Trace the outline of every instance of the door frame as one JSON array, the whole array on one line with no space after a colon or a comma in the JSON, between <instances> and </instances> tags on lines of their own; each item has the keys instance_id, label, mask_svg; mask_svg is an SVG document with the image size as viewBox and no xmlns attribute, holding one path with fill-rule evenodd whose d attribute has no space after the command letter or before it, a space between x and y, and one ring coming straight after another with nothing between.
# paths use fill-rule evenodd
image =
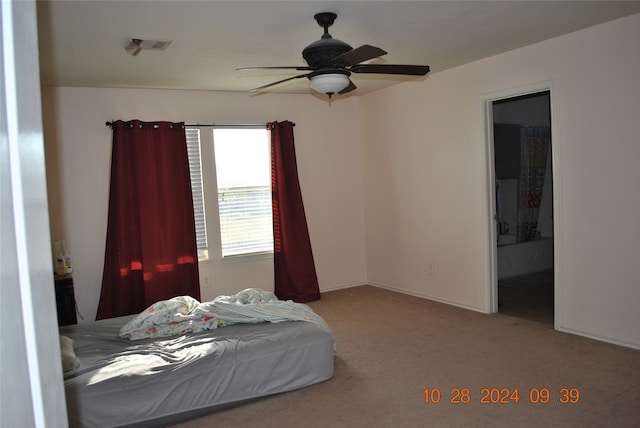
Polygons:
<instances>
[{"instance_id":1,"label":"door frame","mask_svg":"<svg viewBox=\"0 0 640 428\"><path fill-rule=\"evenodd\" d=\"M560 319L561 280L562 274L560 261L561 257L559 236L561 232L558 226L560 222L559 209L560 196L558 174L559 166L557 121L554 97L555 93L553 81L545 81L537 83L506 89L485 94L481 98L483 118L486 172L486 184L487 226L486 241L487 255L486 259L487 267L487 273L485 293L485 308L488 313L498 313L497 245L495 238L497 230L495 220L497 215L496 208L493 121L493 102L540 92L549 91L551 124L552 158L551 162L553 185L553 244L554 253L553 257L554 269L554 329L558 330L561 324Z\"/></svg>"},{"instance_id":2,"label":"door frame","mask_svg":"<svg viewBox=\"0 0 640 428\"><path fill-rule=\"evenodd\" d=\"M0 393L10 390L12 395L10 400L0 402L0 425L9 420L14 426L61 427L68 425L61 363L53 277L42 117L41 89L39 78L36 1L1 1L0 6L0 44L2 48L0 67L0 110L3 117L0 121L0 169L2 177L0 181L0 216L3 220L0 245L3 295L0 305L0 322L7 326L1 333L12 332L12 346L2 350L2 381L11 386Z\"/></svg>"}]
</instances>

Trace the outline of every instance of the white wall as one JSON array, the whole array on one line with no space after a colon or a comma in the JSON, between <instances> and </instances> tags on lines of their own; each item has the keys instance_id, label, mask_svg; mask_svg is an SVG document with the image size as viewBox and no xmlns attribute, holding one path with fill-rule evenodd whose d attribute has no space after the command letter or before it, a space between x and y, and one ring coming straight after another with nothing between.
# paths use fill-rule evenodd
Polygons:
<instances>
[{"instance_id":1,"label":"white wall","mask_svg":"<svg viewBox=\"0 0 640 428\"><path fill-rule=\"evenodd\" d=\"M357 123L358 102L354 99L331 103L308 95L282 95L272 94L257 96L239 93L219 93L211 92L81 88L43 88L44 125L52 240L64 240L74 260L74 279L76 299L81 313L87 322L94 320L100 293L108 206L111 130L104 122L120 119L184 121L188 123L261 124L276 120L291 120L297 124L294 131L300 180L321 291L363 284L366 280L362 191L362 172L359 129ZM273 291L273 260L264 259L252 262L224 263L217 261L200 264L201 276L209 275L211 286L202 288L202 299L207 300L221 294L230 294L247 287L261 287Z\"/></svg>"},{"instance_id":2,"label":"white wall","mask_svg":"<svg viewBox=\"0 0 640 428\"><path fill-rule=\"evenodd\" d=\"M640 192L636 189L640 180L638 130L640 91L636 76L640 67L640 14L638 14L432 75L423 83L409 82L359 98L363 146L368 280L374 284L482 311L488 311L489 267L488 250L490 243L484 121L481 101L486 94L547 81L553 82L552 104L556 134L554 139L556 229L556 321L560 329L640 348L640 310L640 281L637 270L640 259L637 249L640 238ZM427 273L428 263L434 264L435 273Z\"/></svg>"}]
</instances>

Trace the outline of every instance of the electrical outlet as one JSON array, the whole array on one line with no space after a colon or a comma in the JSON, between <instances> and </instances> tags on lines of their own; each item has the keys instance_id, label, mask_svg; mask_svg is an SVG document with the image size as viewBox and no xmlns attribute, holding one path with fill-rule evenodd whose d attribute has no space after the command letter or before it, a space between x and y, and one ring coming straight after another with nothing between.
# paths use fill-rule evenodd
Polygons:
<instances>
[{"instance_id":1,"label":"electrical outlet","mask_svg":"<svg viewBox=\"0 0 640 428\"><path fill-rule=\"evenodd\" d=\"M210 276L206 275L202 277L202 283L203 287L208 287L210 286L210 282L209 277Z\"/></svg>"},{"instance_id":2,"label":"electrical outlet","mask_svg":"<svg viewBox=\"0 0 640 428\"><path fill-rule=\"evenodd\" d=\"M429 275L433 275L435 272L435 267L433 263L429 263L427 266L427 272Z\"/></svg>"}]
</instances>

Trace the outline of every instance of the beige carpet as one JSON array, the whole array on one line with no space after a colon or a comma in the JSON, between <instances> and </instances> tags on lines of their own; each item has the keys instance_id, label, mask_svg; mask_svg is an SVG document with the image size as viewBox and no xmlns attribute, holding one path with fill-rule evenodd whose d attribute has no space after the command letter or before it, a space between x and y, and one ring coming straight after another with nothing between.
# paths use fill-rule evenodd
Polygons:
<instances>
[{"instance_id":1,"label":"beige carpet","mask_svg":"<svg viewBox=\"0 0 640 428\"><path fill-rule=\"evenodd\" d=\"M335 374L332 380L296 391L266 398L228 410L177 425L182 428L213 427L405 427L640 427L640 351L621 347L577 336L556 332L547 325L502 314L487 315L369 286L363 286L323 294L321 300L309 305L329 323L336 337ZM481 404L482 388L518 389L520 401L507 404ZM549 403L532 404L528 396L532 388L549 389ZM578 403L560 404L562 387L577 390L580 395ZM438 388L442 394L438 404L425 404L425 388ZM453 388L469 390L468 403L451 404Z\"/></svg>"}]
</instances>

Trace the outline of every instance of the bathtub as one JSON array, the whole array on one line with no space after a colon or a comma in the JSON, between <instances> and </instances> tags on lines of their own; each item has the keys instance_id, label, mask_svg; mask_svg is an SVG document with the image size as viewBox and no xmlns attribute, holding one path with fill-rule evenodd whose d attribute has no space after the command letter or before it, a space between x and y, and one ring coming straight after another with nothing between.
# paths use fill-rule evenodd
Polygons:
<instances>
[{"instance_id":1,"label":"bathtub","mask_svg":"<svg viewBox=\"0 0 640 428\"><path fill-rule=\"evenodd\" d=\"M497 248L497 257L498 279L506 278L551 269L553 269L553 237L545 237L539 240L515 243L515 235L501 235L499 244ZM511 239L513 243L508 243Z\"/></svg>"},{"instance_id":2,"label":"bathtub","mask_svg":"<svg viewBox=\"0 0 640 428\"><path fill-rule=\"evenodd\" d=\"M514 234L501 234L503 235L499 235L498 246L508 245L517 243L516 242L516 235Z\"/></svg>"}]
</instances>

